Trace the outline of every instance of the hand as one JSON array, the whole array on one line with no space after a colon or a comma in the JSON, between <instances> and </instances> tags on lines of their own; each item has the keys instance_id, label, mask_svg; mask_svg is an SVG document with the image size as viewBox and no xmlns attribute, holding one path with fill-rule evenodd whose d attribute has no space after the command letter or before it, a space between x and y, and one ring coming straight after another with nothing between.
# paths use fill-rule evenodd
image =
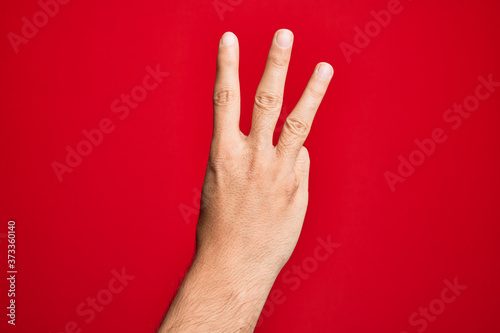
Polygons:
<instances>
[{"instance_id":1,"label":"hand","mask_svg":"<svg viewBox=\"0 0 500 333\"><path fill-rule=\"evenodd\" d=\"M297 242L305 216L308 200L309 155L303 144L311 128L314 117L333 74L333 68L327 63L319 63L299 102L286 120L277 145L273 146L273 135L282 105L285 81L293 42L293 34L287 30L281 30L276 33L269 53L264 74L256 92L251 131L247 137L239 130L240 100L238 69L238 42L235 35L229 32L223 36L220 44L214 93L214 130L208 166L202 192L202 206L197 230L198 254L202 256L208 253L208 257L215 257L276 276L289 258Z\"/></svg>"},{"instance_id":2,"label":"hand","mask_svg":"<svg viewBox=\"0 0 500 333\"><path fill-rule=\"evenodd\" d=\"M238 40L234 34L228 32L223 35L219 47L214 94L214 128L209 160L202 191L201 208L197 231L197 252L192 266L168 314L166 322L175 323L182 321L182 313L190 314L208 310L208 322L197 316L201 326L181 326L187 331L192 331L193 327L202 327L200 331L252 330L275 278L292 253L297 242L303 224L308 202L309 154L303 145L311 128L314 117L333 75L333 68L327 63L318 64L300 100L286 120L277 145L273 146L273 135L282 105L285 81L293 42L293 34L287 30L279 30L274 36L263 76L256 93L250 134L246 136L239 130L240 106L240 95L238 70L239 56ZM213 317L215 312L218 316L216 321Z\"/></svg>"}]
</instances>

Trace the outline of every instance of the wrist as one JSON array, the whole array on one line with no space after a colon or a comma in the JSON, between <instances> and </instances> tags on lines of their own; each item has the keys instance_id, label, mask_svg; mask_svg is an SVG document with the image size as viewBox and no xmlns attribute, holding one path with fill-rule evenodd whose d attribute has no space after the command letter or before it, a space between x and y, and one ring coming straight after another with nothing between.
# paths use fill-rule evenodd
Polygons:
<instances>
[{"instance_id":1,"label":"wrist","mask_svg":"<svg viewBox=\"0 0 500 333\"><path fill-rule=\"evenodd\" d=\"M243 264L237 260L217 253L202 251L197 251L193 263L182 284L165 320L164 332L224 332L228 331L253 332L261 311L273 284L276 276L264 269L259 269L255 266ZM225 327L220 327L223 322Z\"/></svg>"},{"instance_id":2,"label":"wrist","mask_svg":"<svg viewBox=\"0 0 500 333\"><path fill-rule=\"evenodd\" d=\"M277 268L267 264L259 264L253 261L246 260L242 260L241 257L224 254L220 252L202 251L197 251L189 273L195 276L199 279L218 287L226 289L235 295L239 295L248 300L248 297L266 299L269 292L279 272Z\"/></svg>"},{"instance_id":3,"label":"wrist","mask_svg":"<svg viewBox=\"0 0 500 333\"><path fill-rule=\"evenodd\" d=\"M235 284L231 287L244 289L248 284L253 285L255 289L264 291L271 288L282 267L278 264L268 258L258 258L257 256L239 251L235 253L227 249L213 248L198 248L191 269L198 274L205 274L209 275L209 279L215 279L222 283Z\"/></svg>"}]
</instances>

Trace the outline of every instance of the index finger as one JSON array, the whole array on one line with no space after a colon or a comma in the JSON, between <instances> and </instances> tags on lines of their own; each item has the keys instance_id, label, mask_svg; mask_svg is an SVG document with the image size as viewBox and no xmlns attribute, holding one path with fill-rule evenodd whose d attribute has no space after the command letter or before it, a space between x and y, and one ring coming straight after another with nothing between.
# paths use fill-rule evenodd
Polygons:
<instances>
[{"instance_id":1,"label":"index finger","mask_svg":"<svg viewBox=\"0 0 500 333\"><path fill-rule=\"evenodd\" d=\"M214 139L229 139L239 136L240 100L240 90L238 69L239 63L239 47L237 37L231 32L226 32L220 40L217 61L217 71L215 81L213 97L214 109Z\"/></svg>"}]
</instances>

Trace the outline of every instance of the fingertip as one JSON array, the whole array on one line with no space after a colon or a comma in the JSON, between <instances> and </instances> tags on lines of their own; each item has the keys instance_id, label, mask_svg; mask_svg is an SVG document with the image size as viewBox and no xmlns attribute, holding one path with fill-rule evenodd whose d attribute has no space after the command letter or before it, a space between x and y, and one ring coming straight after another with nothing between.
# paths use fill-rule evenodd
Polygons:
<instances>
[{"instance_id":1,"label":"fingertip","mask_svg":"<svg viewBox=\"0 0 500 333\"><path fill-rule=\"evenodd\" d=\"M324 62L322 62L318 64L316 71L316 75L320 78L324 80L329 80L333 77L334 73L334 69L333 66L328 63Z\"/></svg>"},{"instance_id":2,"label":"fingertip","mask_svg":"<svg viewBox=\"0 0 500 333\"><path fill-rule=\"evenodd\" d=\"M221 47L225 47L235 45L237 41L237 38L235 34L231 32L227 31L229 32L224 33L222 37L221 36L220 45Z\"/></svg>"},{"instance_id":3,"label":"fingertip","mask_svg":"<svg viewBox=\"0 0 500 333\"><path fill-rule=\"evenodd\" d=\"M286 49L292 45L294 37L293 32L287 29L281 29L276 32L275 37L276 44L282 48Z\"/></svg>"}]
</instances>

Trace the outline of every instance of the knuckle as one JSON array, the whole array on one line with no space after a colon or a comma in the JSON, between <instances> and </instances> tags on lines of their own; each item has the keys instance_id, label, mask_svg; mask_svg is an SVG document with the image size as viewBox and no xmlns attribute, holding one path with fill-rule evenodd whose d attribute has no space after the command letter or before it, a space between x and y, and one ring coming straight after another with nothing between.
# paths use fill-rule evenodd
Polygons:
<instances>
[{"instance_id":1,"label":"knuckle","mask_svg":"<svg viewBox=\"0 0 500 333\"><path fill-rule=\"evenodd\" d=\"M227 88L223 88L215 91L214 92L213 98L214 106L218 106L221 107L233 105L238 99L238 94L232 89Z\"/></svg>"},{"instance_id":2,"label":"knuckle","mask_svg":"<svg viewBox=\"0 0 500 333\"><path fill-rule=\"evenodd\" d=\"M233 154L227 146L222 144L217 144L219 145L212 146L210 154L208 163L211 170L217 171L221 171L229 168L232 163L233 159Z\"/></svg>"},{"instance_id":3,"label":"knuckle","mask_svg":"<svg viewBox=\"0 0 500 333\"><path fill-rule=\"evenodd\" d=\"M269 62L275 67L276 67L280 68L285 67L288 65L288 61L285 57L278 54L272 54L270 55L269 56Z\"/></svg>"},{"instance_id":4,"label":"knuckle","mask_svg":"<svg viewBox=\"0 0 500 333\"><path fill-rule=\"evenodd\" d=\"M270 159L266 156L266 152L262 150L252 148L252 152L249 154L246 172L247 180L254 181L258 181L262 182L263 180L268 178L272 172L272 164Z\"/></svg>"},{"instance_id":5,"label":"knuckle","mask_svg":"<svg viewBox=\"0 0 500 333\"><path fill-rule=\"evenodd\" d=\"M322 99L324 95L324 91L320 89L317 88L319 87L313 87L309 88L309 93L312 98L316 100L318 100Z\"/></svg>"},{"instance_id":6,"label":"knuckle","mask_svg":"<svg viewBox=\"0 0 500 333\"><path fill-rule=\"evenodd\" d=\"M273 111L281 107L281 96L278 95L274 93L267 92L263 91L265 92L260 92L256 94L255 99L255 105L258 109L263 110L273 110Z\"/></svg>"},{"instance_id":7,"label":"knuckle","mask_svg":"<svg viewBox=\"0 0 500 333\"><path fill-rule=\"evenodd\" d=\"M250 159L248 168L247 173L247 174L250 178L254 178L263 173L265 166L262 159L258 157L258 155Z\"/></svg>"},{"instance_id":8,"label":"knuckle","mask_svg":"<svg viewBox=\"0 0 500 333\"><path fill-rule=\"evenodd\" d=\"M218 156L211 156L208 163L210 170L217 172L221 171L227 163L227 160Z\"/></svg>"},{"instance_id":9,"label":"knuckle","mask_svg":"<svg viewBox=\"0 0 500 333\"><path fill-rule=\"evenodd\" d=\"M302 119L294 117L288 117L286 120L285 125L287 128L291 133L292 134L296 136L307 136L307 133L308 135L310 129L310 125Z\"/></svg>"}]
</instances>

